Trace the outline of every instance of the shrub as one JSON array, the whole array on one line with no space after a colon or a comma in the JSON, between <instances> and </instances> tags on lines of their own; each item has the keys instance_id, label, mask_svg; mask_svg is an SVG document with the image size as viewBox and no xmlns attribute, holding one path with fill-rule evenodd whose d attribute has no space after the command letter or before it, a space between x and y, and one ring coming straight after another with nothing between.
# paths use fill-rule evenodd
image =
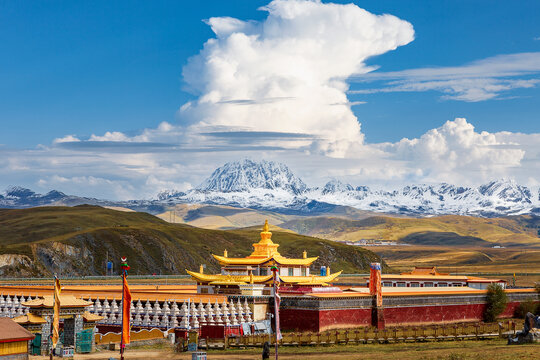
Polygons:
<instances>
[{"instance_id":1,"label":"shrub","mask_svg":"<svg viewBox=\"0 0 540 360\"><path fill-rule=\"evenodd\" d=\"M538 307L536 303L532 299L528 299L528 300L521 302L517 308L516 307L514 316L520 319L524 319L527 313L530 312L536 315Z\"/></svg>"},{"instance_id":2,"label":"shrub","mask_svg":"<svg viewBox=\"0 0 540 360\"><path fill-rule=\"evenodd\" d=\"M498 284L490 284L487 289L486 302L486 307L484 315L484 320L487 322L492 322L496 321L498 316L505 310L508 300L505 292L502 287Z\"/></svg>"}]
</instances>

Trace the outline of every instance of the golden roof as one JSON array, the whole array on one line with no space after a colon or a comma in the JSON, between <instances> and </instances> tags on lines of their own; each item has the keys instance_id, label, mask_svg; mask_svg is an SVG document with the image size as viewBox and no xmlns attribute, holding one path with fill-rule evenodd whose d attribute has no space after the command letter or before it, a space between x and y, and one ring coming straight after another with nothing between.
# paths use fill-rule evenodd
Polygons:
<instances>
[{"instance_id":1,"label":"golden roof","mask_svg":"<svg viewBox=\"0 0 540 360\"><path fill-rule=\"evenodd\" d=\"M261 236L261 240L257 243L253 243L254 251L248 257L242 258L230 258L226 255L222 256L212 254L213 256L221 265L259 265L274 260L276 263L284 265L299 265L308 266L319 258L318 257L295 259L291 259L281 256L277 249L280 245L274 243L271 239L272 234L269 230L268 222L266 219Z\"/></svg>"},{"instance_id":2,"label":"golden roof","mask_svg":"<svg viewBox=\"0 0 540 360\"><path fill-rule=\"evenodd\" d=\"M19 324L42 324L47 322L43 317L31 313L13 318L13 321L17 322Z\"/></svg>"},{"instance_id":3,"label":"golden roof","mask_svg":"<svg viewBox=\"0 0 540 360\"><path fill-rule=\"evenodd\" d=\"M79 299L72 295L60 295L60 307L84 307L92 305L92 303L81 299ZM46 295L42 298L38 298L21 304L24 306L35 308L52 308L54 303L54 296L50 295Z\"/></svg>"},{"instance_id":4,"label":"golden roof","mask_svg":"<svg viewBox=\"0 0 540 360\"><path fill-rule=\"evenodd\" d=\"M214 274L216 275L209 274L205 274L186 270L186 272L198 281L203 282L209 283L214 282L227 282L228 284L235 283L250 283L250 275L228 275ZM264 283L272 279L273 275L272 274L265 276L252 276L253 283Z\"/></svg>"},{"instance_id":5,"label":"golden roof","mask_svg":"<svg viewBox=\"0 0 540 360\"><path fill-rule=\"evenodd\" d=\"M282 257L283 256L274 256L273 259L278 263L284 265L304 265L308 266L316 260L319 258L317 257L306 258L298 259L294 258L294 259Z\"/></svg>"},{"instance_id":6,"label":"golden roof","mask_svg":"<svg viewBox=\"0 0 540 360\"><path fill-rule=\"evenodd\" d=\"M250 257L242 258L230 258L213 254L212 255L216 260L222 264L235 265L258 265L266 262L272 259L272 257L266 257L257 259L249 258Z\"/></svg>"},{"instance_id":7,"label":"golden roof","mask_svg":"<svg viewBox=\"0 0 540 360\"><path fill-rule=\"evenodd\" d=\"M85 311L83 315L84 320L87 322L96 322L103 319L104 317Z\"/></svg>"},{"instance_id":8,"label":"golden roof","mask_svg":"<svg viewBox=\"0 0 540 360\"><path fill-rule=\"evenodd\" d=\"M210 284L211 285L242 285L251 283L250 275L226 275L218 274L214 275L208 274L203 274L186 270L186 272L198 281ZM326 286L330 282L335 281L336 279L341 273L341 271L325 276L317 276L313 275L307 276L279 276L281 282L289 284L308 285L321 285ZM273 274L266 276L252 276L252 280L254 284L269 283L273 281Z\"/></svg>"},{"instance_id":9,"label":"golden roof","mask_svg":"<svg viewBox=\"0 0 540 360\"><path fill-rule=\"evenodd\" d=\"M212 256L222 265L258 265L266 263L272 260L279 264L284 265L301 265L308 266L316 260L319 258L317 257L306 258L298 259L294 259L282 257L281 255L274 255L269 257L261 258L253 258L249 257L243 258L230 258L213 254Z\"/></svg>"},{"instance_id":10,"label":"golden roof","mask_svg":"<svg viewBox=\"0 0 540 360\"><path fill-rule=\"evenodd\" d=\"M331 282L336 280L338 276L343 272L341 271L325 276L308 275L310 276L279 276L280 280L285 283L294 283L300 285L320 285L327 286Z\"/></svg>"}]
</instances>

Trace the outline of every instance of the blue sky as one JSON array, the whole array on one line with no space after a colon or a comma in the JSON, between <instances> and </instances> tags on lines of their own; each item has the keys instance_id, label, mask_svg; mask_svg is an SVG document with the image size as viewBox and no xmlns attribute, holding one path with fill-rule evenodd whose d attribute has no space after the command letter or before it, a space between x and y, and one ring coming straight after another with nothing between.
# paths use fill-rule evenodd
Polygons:
<instances>
[{"instance_id":1,"label":"blue sky","mask_svg":"<svg viewBox=\"0 0 540 360\"><path fill-rule=\"evenodd\" d=\"M51 178L72 179L98 175L104 181L131 181L105 168L95 169L81 157L81 151L59 153L54 140L70 135L79 140L93 140L149 142L136 137L147 129L154 130L163 122L182 129L197 122L204 116L213 116L223 110L201 108L199 103L194 111L185 117L179 109L188 102L197 103L206 92L200 90L193 92L194 81L186 81L183 71L190 57L199 54L205 42L216 36L209 25L202 21L213 17L228 17L265 23L269 12L257 10L269 1L104 1L90 2L76 1L26 2L0 1L0 121L3 129L0 133L1 148L14 152L21 149L27 155L18 166L7 164L0 187L22 181L28 186L48 188L62 186L71 191L80 190L72 181L50 182ZM377 66L373 72L362 71L346 80L349 88L345 93L352 111L361 125L361 136L355 141L373 145L376 151L391 153L394 161L404 161L397 144L403 138L415 139L457 118L465 118L476 132L540 134L539 66L532 65L540 52L539 1L448 1L353 1L355 5L376 15L390 14L412 25L414 33L409 40L396 39L395 50L386 50L358 62L366 66ZM344 176L356 181L381 181L378 177L369 178L369 164L360 172L356 155L330 154L327 145L316 145L311 155L343 159L333 171L313 177ZM505 164L494 163L493 168L506 167L505 171L484 174L476 182L495 176L506 176L517 166L528 169L520 178L531 183L540 172L534 159L539 157L535 147ZM408 175L396 175L396 182L417 181L437 181L443 176L430 163L423 169L409 169ZM267 151L252 153L255 158L262 156L296 164L298 172L313 175L316 171L304 166L300 156ZM47 159L71 157L81 168L79 172L39 165L38 157ZM315 129L320 123L306 124L283 129L283 133L303 133L317 137L332 137ZM204 168L193 179L173 174L161 186L194 185L209 168ZM170 144L187 143L185 132L176 133L167 131L165 135L152 137L152 141ZM477 63L481 64L471 86L470 75L463 75L463 70ZM509 74L499 77L484 64L498 63L495 72L510 66ZM238 158L239 154L220 153L211 164ZM172 161L159 166L189 168L188 162ZM227 95L220 86L222 101L246 100ZM97 147L93 156L110 156L110 151ZM209 123L214 128L228 126L227 120ZM528 59L521 55L509 60L504 55L532 53ZM308 146L303 143L283 145L283 149ZM443 78L430 75L434 68L444 72ZM132 190L148 183L148 173ZM208 90L217 84L209 80L201 86ZM121 137L105 137L106 132L121 132ZM215 72L205 69L201 75L214 76ZM183 157L187 152L176 148L178 157ZM490 146L504 145L500 138ZM418 69L413 77L406 74L412 69ZM203 62L213 56L208 54L201 57ZM342 36L335 36L331 42L339 42ZM246 123L235 123L232 131ZM523 166L525 160L533 161L532 165ZM335 0L336 5L351 3ZM392 149L380 143L392 143ZM529 137L525 143L535 143ZM465 178L468 170L462 169Z\"/></svg>"}]
</instances>

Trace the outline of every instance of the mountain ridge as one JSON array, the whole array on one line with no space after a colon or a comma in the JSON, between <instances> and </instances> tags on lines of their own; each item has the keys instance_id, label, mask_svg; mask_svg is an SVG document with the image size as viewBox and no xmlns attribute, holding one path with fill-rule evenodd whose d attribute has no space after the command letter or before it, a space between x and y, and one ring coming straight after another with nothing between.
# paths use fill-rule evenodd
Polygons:
<instances>
[{"instance_id":1,"label":"mountain ridge","mask_svg":"<svg viewBox=\"0 0 540 360\"><path fill-rule=\"evenodd\" d=\"M373 189L364 185L355 186L333 179L321 187L309 187L284 164L264 160L259 162L245 159L241 161L229 162L218 168L196 188L183 192L172 189L160 192L154 199L146 200L114 201L73 196L54 190L42 195L21 187L13 187L0 194L0 207L9 208L20 208L49 205L69 205L88 204L104 206L117 206L156 214L177 203L222 205L263 210L270 210L287 214L310 215L324 214L333 211L338 207L349 207L364 211L415 216L444 215L450 214L488 217L529 214L540 214L540 189L530 189L509 179L493 180L477 187L465 187L446 183L432 184L413 184L392 190Z\"/></svg>"}]
</instances>

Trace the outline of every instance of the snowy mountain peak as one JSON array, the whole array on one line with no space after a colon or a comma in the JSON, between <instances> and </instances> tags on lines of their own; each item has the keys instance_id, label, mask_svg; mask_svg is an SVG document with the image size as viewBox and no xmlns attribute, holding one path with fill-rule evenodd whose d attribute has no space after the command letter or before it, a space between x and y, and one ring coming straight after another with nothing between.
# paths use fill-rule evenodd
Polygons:
<instances>
[{"instance_id":1,"label":"snowy mountain peak","mask_svg":"<svg viewBox=\"0 0 540 360\"><path fill-rule=\"evenodd\" d=\"M514 180L510 179L500 179L502 180L493 181L483 185L478 188L479 193L485 196L496 197L500 199L511 202L531 202L531 191L526 187L517 184Z\"/></svg>"},{"instance_id":2,"label":"snowy mountain peak","mask_svg":"<svg viewBox=\"0 0 540 360\"><path fill-rule=\"evenodd\" d=\"M227 193L234 192L246 192L254 189L277 190L284 190L294 195L298 195L304 192L307 188L303 181L294 175L286 165L269 161L256 162L251 160L246 159L238 162L230 162L216 169L209 178L204 181L197 189L198 191Z\"/></svg>"},{"instance_id":3,"label":"snowy mountain peak","mask_svg":"<svg viewBox=\"0 0 540 360\"><path fill-rule=\"evenodd\" d=\"M4 196L7 198L26 198L31 197L36 195L37 194L33 191L29 189L18 186L11 186L5 190Z\"/></svg>"},{"instance_id":4,"label":"snowy mountain peak","mask_svg":"<svg viewBox=\"0 0 540 360\"><path fill-rule=\"evenodd\" d=\"M157 194L157 200L162 201L163 201L174 198L185 196L186 194L187 193L175 190L165 190Z\"/></svg>"},{"instance_id":5,"label":"snowy mountain peak","mask_svg":"<svg viewBox=\"0 0 540 360\"><path fill-rule=\"evenodd\" d=\"M332 180L325 184L325 185L322 190L323 195L343 192L354 191L354 187L349 184L345 184L339 180L335 179L332 179Z\"/></svg>"}]
</instances>

